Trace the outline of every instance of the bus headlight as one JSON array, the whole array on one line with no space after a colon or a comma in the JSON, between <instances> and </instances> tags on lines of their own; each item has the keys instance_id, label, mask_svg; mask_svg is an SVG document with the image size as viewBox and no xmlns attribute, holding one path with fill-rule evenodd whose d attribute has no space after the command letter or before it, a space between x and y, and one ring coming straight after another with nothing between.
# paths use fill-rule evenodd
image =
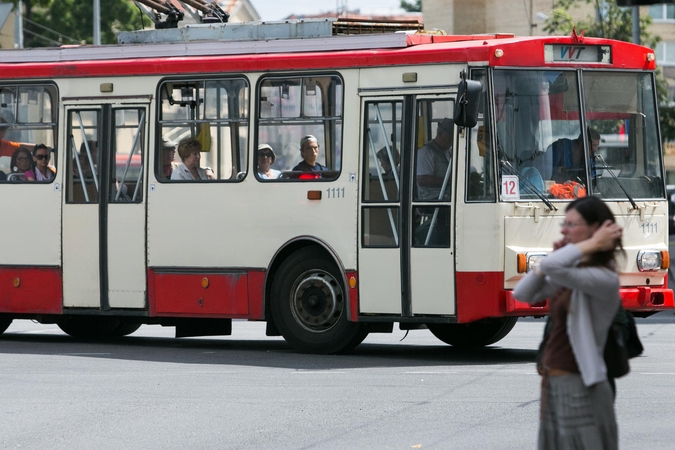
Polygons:
<instances>
[{"instance_id":1,"label":"bus headlight","mask_svg":"<svg viewBox=\"0 0 675 450\"><path fill-rule=\"evenodd\" d=\"M637 256L637 264L639 271L643 272L650 271L654 271L659 270L662 266L662 262L663 260L661 251L655 250L640 250Z\"/></svg>"},{"instance_id":2,"label":"bus headlight","mask_svg":"<svg viewBox=\"0 0 675 450\"><path fill-rule=\"evenodd\" d=\"M542 260L548 254L545 252L530 252L523 254L517 254L517 269L518 273L522 273L529 272L537 268Z\"/></svg>"}]
</instances>

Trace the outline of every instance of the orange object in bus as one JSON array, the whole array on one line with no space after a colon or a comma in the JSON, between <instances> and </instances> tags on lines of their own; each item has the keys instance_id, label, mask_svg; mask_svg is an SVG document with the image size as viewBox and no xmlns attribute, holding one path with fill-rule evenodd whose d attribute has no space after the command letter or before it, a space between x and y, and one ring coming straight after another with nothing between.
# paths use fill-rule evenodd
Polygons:
<instances>
[{"instance_id":1,"label":"orange object in bus","mask_svg":"<svg viewBox=\"0 0 675 450\"><path fill-rule=\"evenodd\" d=\"M588 194L584 185L577 182L571 181L566 181L565 183L552 185L550 189L550 193L555 197L561 199L570 199L584 197Z\"/></svg>"}]
</instances>

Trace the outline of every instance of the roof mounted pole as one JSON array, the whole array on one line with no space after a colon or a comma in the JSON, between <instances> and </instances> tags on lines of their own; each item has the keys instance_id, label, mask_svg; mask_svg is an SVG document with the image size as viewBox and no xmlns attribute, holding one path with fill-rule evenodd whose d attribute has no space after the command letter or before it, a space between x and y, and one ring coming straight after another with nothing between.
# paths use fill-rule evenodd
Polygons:
<instances>
[{"instance_id":1,"label":"roof mounted pole","mask_svg":"<svg viewBox=\"0 0 675 450\"><path fill-rule=\"evenodd\" d=\"M134 3L153 21L156 29L177 28L179 21L183 20L184 13L167 1L163 3L153 0L134 0ZM162 21L161 14L163 14L167 17Z\"/></svg>"}]
</instances>

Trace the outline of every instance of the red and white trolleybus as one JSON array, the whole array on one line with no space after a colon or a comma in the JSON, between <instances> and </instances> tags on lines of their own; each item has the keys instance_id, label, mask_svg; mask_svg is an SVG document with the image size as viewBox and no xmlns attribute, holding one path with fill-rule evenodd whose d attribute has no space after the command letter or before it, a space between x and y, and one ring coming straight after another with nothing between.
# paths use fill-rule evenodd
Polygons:
<instances>
[{"instance_id":1,"label":"red and white trolleybus","mask_svg":"<svg viewBox=\"0 0 675 450\"><path fill-rule=\"evenodd\" d=\"M0 51L0 233L0 332L18 318L56 324L69 335L84 337L124 336L146 323L176 327L176 336L229 335L233 318L267 322L268 335L281 335L298 350L325 353L346 351L361 342L368 333L425 327L449 345L482 346L497 342L511 330L519 316L544 316L548 308L516 302L510 290L553 247L568 202L580 195L597 195L606 201L624 229L625 256L619 265L623 306L643 316L673 307L673 292L667 287L668 241L667 207L656 95L654 51L631 43L584 37L445 36L402 33L344 36L322 35L316 23L292 23L297 39L242 32L233 40L188 40L186 29L127 33L119 45ZM200 166L209 169L207 180L183 180L171 176L182 161L169 148L191 136L201 144ZM48 180L28 182L17 158L41 142L50 148L54 175ZM299 141L309 134L317 138L319 163L327 170L312 172L293 170L302 159ZM258 169L258 146L271 147L272 168L280 172L276 178L263 178ZM442 180L431 190L422 182L430 163ZM429 161L421 150L431 145L439 149ZM317 36L297 31L310 24Z\"/></svg>"}]
</instances>

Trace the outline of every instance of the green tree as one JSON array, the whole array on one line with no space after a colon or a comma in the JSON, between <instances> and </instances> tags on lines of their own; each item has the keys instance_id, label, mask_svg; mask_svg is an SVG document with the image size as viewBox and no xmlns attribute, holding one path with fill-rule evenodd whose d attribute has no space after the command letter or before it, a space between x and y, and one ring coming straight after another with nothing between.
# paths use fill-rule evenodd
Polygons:
<instances>
[{"instance_id":1,"label":"green tree","mask_svg":"<svg viewBox=\"0 0 675 450\"><path fill-rule=\"evenodd\" d=\"M23 0L25 21L24 26L24 47L36 47L53 46L59 43L63 44L82 43L93 43L93 0ZM130 0L101 0L101 42L105 44L117 43L116 32L132 30L142 28L140 12ZM62 37L64 36L72 38L72 40ZM19 0L13 0L16 5ZM56 33L48 31L53 29Z\"/></svg>"},{"instance_id":2,"label":"green tree","mask_svg":"<svg viewBox=\"0 0 675 450\"><path fill-rule=\"evenodd\" d=\"M405 0L400 0L400 7L404 10L408 12L422 12L422 5L421 0L414 0L413 2L409 2Z\"/></svg>"},{"instance_id":3,"label":"green tree","mask_svg":"<svg viewBox=\"0 0 675 450\"><path fill-rule=\"evenodd\" d=\"M632 16L633 8L617 6L615 0L557 0L554 5L553 13L545 22L544 31L553 34L569 35L575 27L578 34L584 31L585 36L606 38L632 42ZM675 109L668 106L668 89L667 82L661 71L657 69L657 88L659 103L661 129L664 140L675 139ZM652 23L651 17L647 15L640 15L640 44L654 49L660 40L658 36L652 35L649 31L649 27ZM569 12L574 9L578 9L582 4L592 5L595 14L579 20L574 19Z\"/></svg>"}]
</instances>

